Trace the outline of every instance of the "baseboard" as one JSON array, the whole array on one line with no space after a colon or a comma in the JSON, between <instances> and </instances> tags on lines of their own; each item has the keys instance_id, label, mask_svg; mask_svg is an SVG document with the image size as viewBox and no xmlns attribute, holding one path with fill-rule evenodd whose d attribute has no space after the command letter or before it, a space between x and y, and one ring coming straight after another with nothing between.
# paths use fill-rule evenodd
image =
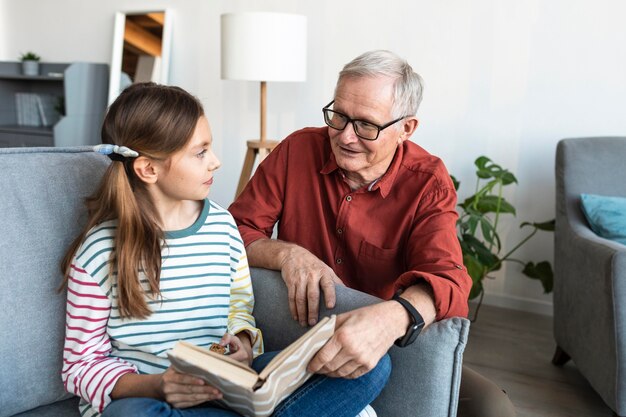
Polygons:
<instances>
[{"instance_id":1,"label":"baseboard","mask_svg":"<svg viewBox=\"0 0 626 417\"><path fill-rule=\"evenodd\" d=\"M553 316L553 306L551 302L508 295L496 294L490 294L486 293L483 300L483 304L523 311L550 316ZM469 301L473 304L477 303L478 299Z\"/></svg>"}]
</instances>

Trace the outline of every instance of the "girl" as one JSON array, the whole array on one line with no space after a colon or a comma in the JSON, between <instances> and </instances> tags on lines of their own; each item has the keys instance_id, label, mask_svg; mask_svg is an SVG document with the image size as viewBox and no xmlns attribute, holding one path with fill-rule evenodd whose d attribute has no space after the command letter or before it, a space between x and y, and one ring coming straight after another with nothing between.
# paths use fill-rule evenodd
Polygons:
<instances>
[{"instance_id":1,"label":"girl","mask_svg":"<svg viewBox=\"0 0 626 417\"><path fill-rule=\"evenodd\" d=\"M263 354L262 338L252 315L254 301L245 251L234 221L228 212L207 198L215 171L221 165L211 149L211 132L200 102L180 88L144 83L128 87L110 107L103 124L101 144L95 149L113 159L96 192L87 199L89 218L86 226L70 247L62 263L67 289L67 320L62 377L67 390L81 397L79 408L83 416L239 416L232 411L221 409L211 402L222 398L219 391L198 378L177 372L169 366L166 353L179 340L188 340L201 347L216 342L229 346L233 359L261 368L273 354ZM386 356L373 371L357 379L335 379L316 375L275 409L274 416L354 416L379 394L390 373L390 361Z\"/></svg>"}]
</instances>

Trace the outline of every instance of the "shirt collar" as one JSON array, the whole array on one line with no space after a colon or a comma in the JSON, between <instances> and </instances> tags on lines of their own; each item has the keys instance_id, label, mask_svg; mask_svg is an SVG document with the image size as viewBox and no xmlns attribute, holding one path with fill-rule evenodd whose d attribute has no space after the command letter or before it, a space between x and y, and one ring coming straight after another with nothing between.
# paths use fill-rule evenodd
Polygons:
<instances>
[{"instance_id":1,"label":"shirt collar","mask_svg":"<svg viewBox=\"0 0 626 417\"><path fill-rule=\"evenodd\" d=\"M389 194L400 169L402 162L405 144L403 143L397 147L396 152L387 170L383 176L373 182L370 191L380 190L381 195L384 199ZM327 175L339 170L339 166L337 164L332 150L329 145L329 155L328 159L320 171L320 174Z\"/></svg>"}]
</instances>

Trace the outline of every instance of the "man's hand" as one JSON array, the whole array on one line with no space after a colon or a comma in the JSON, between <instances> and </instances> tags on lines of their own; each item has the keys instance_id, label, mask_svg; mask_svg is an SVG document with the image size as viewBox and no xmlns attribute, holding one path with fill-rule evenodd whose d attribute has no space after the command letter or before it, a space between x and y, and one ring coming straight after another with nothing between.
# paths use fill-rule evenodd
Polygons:
<instances>
[{"instance_id":1,"label":"man's hand","mask_svg":"<svg viewBox=\"0 0 626 417\"><path fill-rule=\"evenodd\" d=\"M392 300L364 307L341 314L337 318L334 334L331 338L313 358L308 366L309 371L334 377L357 378L373 369L381 358L394 343L397 339L405 334L411 321L408 313L400 303ZM432 291L426 283L420 283L406 289L402 294L421 314L427 326L435 321L436 313Z\"/></svg>"},{"instance_id":2,"label":"man's hand","mask_svg":"<svg viewBox=\"0 0 626 417\"><path fill-rule=\"evenodd\" d=\"M350 311L339 315L336 322L335 333L320 351L313 358L307 367L309 371L334 377L357 378L373 369L381 358L393 344L395 340L404 334L408 325L408 320L397 320L393 318L404 313L398 309L403 309L396 301L390 302L388 301Z\"/></svg>"},{"instance_id":3,"label":"man's hand","mask_svg":"<svg viewBox=\"0 0 626 417\"><path fill-rule=\"evenodd\" d=\"M344 285L331 268L307 250L295 245L291 245L290 249L281 264L281 273L288 290L289 306L292 317L303 326L313 325L317 322L319 312L320 288L323 292L327 308L334 308L336 300L335 291L335 284Z\"/></svg>"},{"instance_id":4,"label":"man's hand","mask_svg":"<svg viewBox=\"0 0 626 417\"><path fill-rule=\"evenodd\" d=\"M303 326L313 325L317 322L319 311L320 288L323 292L327 308L334 308L336 299L335 294L335 284L344 284L331 268L306 249L295 244L269 238L256 240L246 247L249 265L276 270L280 270L288 291L289 308L293 318Z\"/></svg>"}]
</instances>

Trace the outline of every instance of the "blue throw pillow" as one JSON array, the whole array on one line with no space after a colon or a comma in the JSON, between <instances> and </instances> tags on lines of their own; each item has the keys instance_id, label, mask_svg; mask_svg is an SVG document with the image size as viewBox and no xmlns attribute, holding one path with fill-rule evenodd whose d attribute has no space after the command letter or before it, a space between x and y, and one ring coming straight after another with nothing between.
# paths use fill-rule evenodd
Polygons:
<instances>
[{"instance_id":1,"label":"blue throw pillow","mask_svg":"<svg viewBox=\"0 0 626 417\"><path fill-rule=\"evenodd\" d=\"M626 245L626 198L622 197L603 196L591 194L581 194L581 203L582 210L593 231L598 235L604 238L616 241Z\"/></svg>"}]
</instances>

